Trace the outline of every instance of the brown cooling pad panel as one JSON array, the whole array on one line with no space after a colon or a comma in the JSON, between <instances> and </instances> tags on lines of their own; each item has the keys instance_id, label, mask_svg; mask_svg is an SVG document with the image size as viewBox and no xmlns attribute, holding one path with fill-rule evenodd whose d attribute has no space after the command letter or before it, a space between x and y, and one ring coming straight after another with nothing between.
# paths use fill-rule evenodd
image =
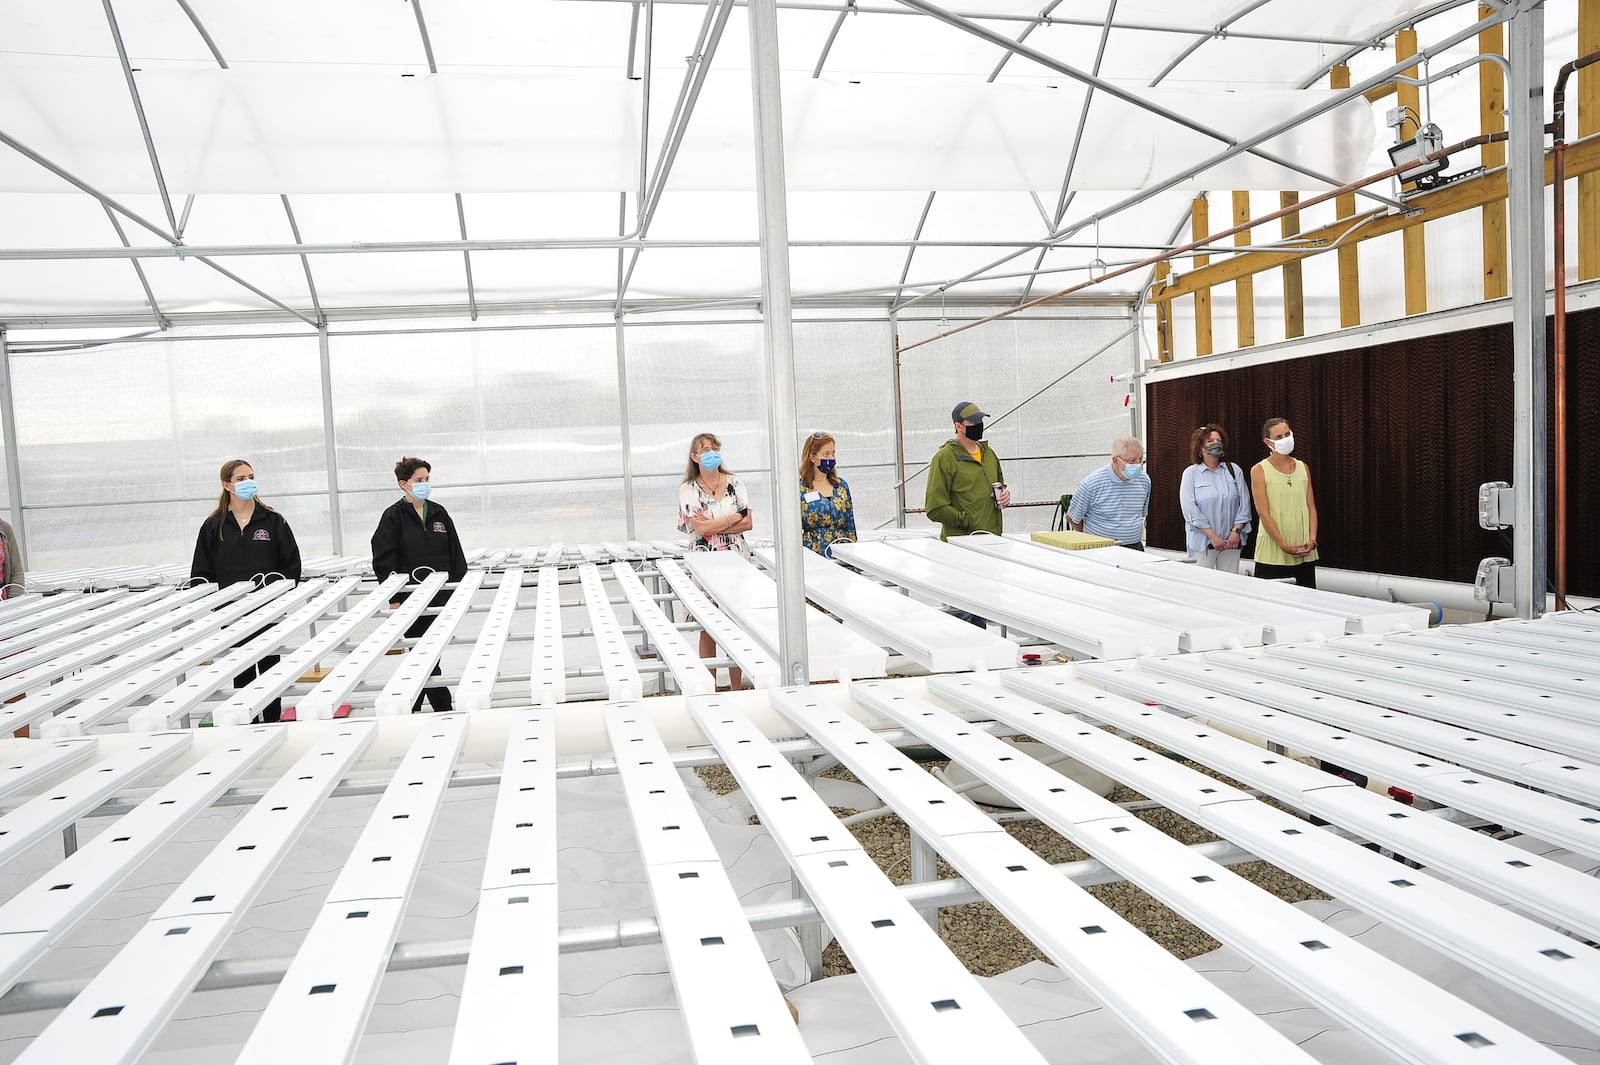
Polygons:
<instances>
[{"instance_id":1,"label":"brown cooling pad panel","mask_svg":"<svg viewBox=\"0 0 1600 1065\"><path fill-rule=\"evenodd\" d=\"M1266 455L1260 428L1268 416L1288 417L1296 437L1296 455L1310 465L1318 507L1321 560L1333 567L1470 583L1480 558L1511 553L1509 533L1488 533L1477 526L1478 485L1489 480L1513 480L1512 329L1502 325L1154 383L1147 389L1151 481L1149 543L1182 550L1183 530L1177 495L1192 430L1208 421L1223 424L1229 435L1229 458L1247 469ZM1568 317L1568 590L1572 595L1600 596L1600 563L1590 533L1600 521L1600 310Z\"/></svg>"}]
</instances>

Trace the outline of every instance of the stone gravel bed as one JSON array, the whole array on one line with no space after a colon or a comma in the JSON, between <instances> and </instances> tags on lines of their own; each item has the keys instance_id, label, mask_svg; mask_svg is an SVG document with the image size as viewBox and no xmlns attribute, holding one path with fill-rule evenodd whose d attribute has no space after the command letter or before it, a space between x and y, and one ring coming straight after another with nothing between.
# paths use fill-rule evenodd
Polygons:
<instances>
[{"instance_id":1,"label":"stone gravel bed","mask_svg":"<svg viewBox=\"0 0 1600 1065\"><path fill-rule=\"evenodd\" d=\"M940 935L973 974L993 977L1033 960L1050 961L988 902L943 908L940 913ZM1214 950L1221 944L1137 886L1122 882L1091 886L1087 890L1175 956L1185 959ZM910 833L898 816L887 816L850 826L853 835L895 884L910 882ZM1084 860L1091 856L1039 821L1021 821L1004 824L1006 831L1040 857L1052 863ZM1327 894L1267 862L1255 861L1232 866L1236 873L1288 902L1329 898ZM1169 809L1135 810L1135 816L1186 845L1215 841L1218 837ZM712 790L723 795L739 786L725 766L709 766L696 771ZM835 940L825 950L823 976L843 975L855 971ZM1120 784L1108 798L1117 803L1139 802L1145 797ZM824 776L855 782L854 776L840 766L824 772ZM940 878L956 877L957 872L940 859L937 872ZM1228 779L1193 762L1182 762L1223 781ZM940 760L921 763L926 770L949 764ZM834 809L841 818L857 811Z\"/></svg>"}]
</instances>

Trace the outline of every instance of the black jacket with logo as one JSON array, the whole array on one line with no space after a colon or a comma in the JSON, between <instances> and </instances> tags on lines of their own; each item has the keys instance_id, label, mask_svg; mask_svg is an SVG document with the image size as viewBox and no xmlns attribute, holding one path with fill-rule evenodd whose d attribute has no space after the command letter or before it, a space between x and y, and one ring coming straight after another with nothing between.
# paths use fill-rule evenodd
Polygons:
<instances>
[{"instance_id":1,"label":"black jacket with logo","mask_svg":"<svg viewBox=\"0 0 1600 1065\"><path fill-rule=\"evenodd\" d=\"M242 530L228 509L216 511L200 527L191 568L191 578L202 578L224 587L262 575L271 579L274 574L295 582L301 578L302 567L300 552L289 524L281 514L258 504L248 524Z\"/></svg>"},{"instance_id":2,"label":"black jacket with logo","mask_svg":"<svg viewBox=\"0 0 1600 1065\"><path fill-rule=\"evenodd\" d=\"M460 539L452 519L442 506L429 502L425 508L426 518L420 517L411 501L403 497L384 511L371 540L374 572L380 581L397 572L410 575L421 568L447 572L452 583L464 577L468 568ZM403 592L396 600L405 598Z\"/></svg>"}]
</instances>

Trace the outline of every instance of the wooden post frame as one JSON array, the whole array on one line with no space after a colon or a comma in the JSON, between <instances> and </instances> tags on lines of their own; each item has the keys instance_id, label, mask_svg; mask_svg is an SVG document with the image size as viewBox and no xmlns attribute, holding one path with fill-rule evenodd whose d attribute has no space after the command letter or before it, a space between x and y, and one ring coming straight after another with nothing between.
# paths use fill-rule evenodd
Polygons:
<instances>
[{"instance_id":1,"label":"wooden post frame","mask_svg":"<svg viewBox=\"0 0 1600 1065\"><path fill-rule=\"evenodd\" d=\"M1255 345L1255 314L1252 276L1244 276L1235 281L1236 295L1236 315L1237 347L1243 349ZM1249 191L1234 191L1232 195L1233 226L1246 224L1251 218ZM1234 234L1233 240L1235 247L1244 248L1251 245L1251 234L1247 228Z\"/></svg>"},{"instance_id":2,"label":"wooden post frame","mask_svg":"<svg viewBox=\"0 0 1600 1065\"><path fill-rule=\"evenodd\" d=\"M1406 228L1402 233L1405 311L1408 316L1427 312L1427 279L1424 229L1420 226ZM1406 111L1400 126L1398 139L1405 140L1416 136L1421 126L1420 115L1421 94L1418 86L1398 83L1396 97L1398 105ZM1418 54L1416 30L1407 28L1398 32L1395 41L1395 58L1398 63ZM1416 78L1419 68L1414 66L1402 72L1405 77Z\"/></svg>"},{"instance_id":3,"label":"wooden post frame","mask_svg":"<svg viewBox=\"0 0 1600 1065\"><path fill-rule=\"evenodd\" d=\"M1283 299L1286 338L1294 339L1305 334L1303 281L1301 262L1296 258L1284 263L1282 269ZM1281 236L1287 242L1300 235L1300 220L1298 210L1283 216L1281 220ZM1299 193L1291 191L1279 192L1280 208L1290 208L1299 203Z\"/></svg>"},{"instance_id":4,"label":"wooden post frame","mask_svg":"<svg viewBox=\"0 0 1600 1065\"><path fill-rule=\"evenodd\" d=\"M1507 267L1507 206L1505 201L1494 201L1482 207L1483 295L1485 300L1503 298L1509 294ZM1480 132L1491 133L1504 131L1506 102L1503 70L1496 62L1488 61L1478 64L1480 115ZM1498 23L1479 34L1479 50L1482 55L1504 55L1504 26ZM1481 146L1481 161L1486 168L1494 169L1505 166L1505 146L1501 142ZM1487 5L1479 5L1480 18L1488 17L1495 10Z\"/></svg>"},{"instance_id":5,"label":"wooden post frame","mask_svg":"<svg viewBox=\"0 0 1600 1065\"><path fill-rule=\"evenodd\" d=\"M1361 324L1359 260L1357 244L1353 242L1339 247L1337 254L1340 313L1340 328L1350 328ZM1351 82L1350 67L1341 64L1331 69L1329 86L1334 89L1349 89ZM1336 216L1340 219L1351 218L1355 213L1355 194L1349 193L1335 198Z\"/></svg>"},{"instance_id":6,"label":"wooden post frame","mask_svg":"<svg viewBox=\"0 0 1600 1065\"><path fill-rule=\"evenodd\" d=\"M1209 286L1194 289L1194 308L1196 356L1204 356L1213 353L1211 293ZM1208 204L1205 194L1201 194L1193 200L1191 212L1191 233L1193 241L1202 241L1209 235ZM1196 271L1210 264L1210 255L1196 255L1193 260Z\"/></svg>"},{"instance_id":7,"label":"wooden post frame","mask_svg":"<svg viewBox=\"0 0 1600 1065\"><path fill-rule=\"evenodd\" d=\"M1578 201L1575 219L1577 227L1578 257L1577 279L1584 280L1600 277L1600 173L1588 173L1577 177ZM1591 66L1576 75L1577 137L1582 138L1600 133L1600 68ZM1600 49L1600 0L1578 0L1578 55L1585 55Z\"/></svg>"}]
</instances>

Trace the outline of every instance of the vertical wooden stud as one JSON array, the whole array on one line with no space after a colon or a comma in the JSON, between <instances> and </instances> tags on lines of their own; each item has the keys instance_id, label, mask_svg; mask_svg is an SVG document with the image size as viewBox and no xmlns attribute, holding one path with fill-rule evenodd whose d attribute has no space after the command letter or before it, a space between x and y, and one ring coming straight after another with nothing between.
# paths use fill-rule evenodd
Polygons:
<instances>
[{"instance_id":1,"label":"vertical wooden stud","mask_svg":"<svg viewBox=\"0 0 1600 1065\"><path fill-rule=\"evenodd\" d=\"M1349 328L1361 324L1359 263L1358 244L1351 243L1338 246L1337 253L1341 328ZM1335 198L1336 212L1338 219L1349 219L1355 215L1355 197L1352 192ZM1332 68L1330 75L1330 87L1334 89L1349 89L1351 82L1349 66L1339 65Z\"/></svg>"},{"instance_id":2,"label":"vertical wooden stud","mask_svg":"<svg viewBox=\"0 0 1600 1065\"><path fill-rule=\"evenodd\" d=\"M1236 318L1238 347L1242 349L1255 345L1255 315L1253 291L1253 275L1246 275L1236 280ZM1234 191L1232 195L1233 225L1240 226L1250 220L1250 196L1248 191ZM1235 233L1233 240L1236 247L1244 248L1251 244L1251 232L1246 229Z\"/></svg>"},{"instance_id":3,"label":"vertical wooden stud","mask_svg":"<svg viewBox=\"0 0 1600 1065\"><path fill-rule=\"evenodd\" d=\"M1211 303L1211 294L1209 288L1195 292L1194 301L1196 355L1203 356L1211 354L1213 350ZM1191 215L1191 234L1194 241L1204 241L1209 235L1208 205L1205 195L1201 194L1193 200ZM1196 255L1193 260L1196 269L1210 264L1210 255Z\"/></svg>"},{"instance_id":4,"label":"vertical wooden stud","mask_svg":"<svg viewBox=\"0 0 1600 1065\"><path fill-rule=\"evenodd\" d=\"M1503 199L1486 204L1482 209L1482 233L1484 277L1483 294L1486 301L1508 296L1507 253L1507 203ZM1491 61L1478 64L1480 112L1480 130L1483 134L1504 131L1506 105L1504 75L1500 65ZM1504 25L1497 25L1479 34L1479 54L1504 55ZM1487 168L1493 169L1505 165L1505 144L1493 143L1481 147L1481 162ZM1480 18L1487 17L1496 10L1486 5L1479 5Z\"/></svg>"},{"instance_id":5,"label":"vertical wooden stud","mask_svg":"<svg viewBox=\"0 0 1600 1065\"><path fill-rule=\"evenodd\" d=\"M1285 263L1281 269L1282 274L1285 333L1287 338L1303 337L1305 331L1303 283L1301 262L1296 258ZM1299 211L1292 211L1281 217L1281 236L1287 241L1299 235L1300 231ZM1280 208L1287 209L1299 204L1298 192L1285 191L1280 193Z\"/></svg>"},{"instance_id":6,"label":"vertical wooden stud","mask_svg":"<svg viewBox=\"0 0 1600 1065\"><path fill-rule=\"evenodd\" d=\"M1427 309L1427 292L1426 249L1423 225L1414 225L1402 231L1405 310L1407 315L1425 313ZM1420 127L1420 89L1416 86L1397 82L1397 102L1406 112L1398 134L1401 140L1415 137ZM1403 29L1396 34L1395 56L1397 63L1417 55L1417 37L1414 29ZM1402 71L1403 76L1416 78L1419 68L1414 66Z\"/></svg>"}]
</instances>

